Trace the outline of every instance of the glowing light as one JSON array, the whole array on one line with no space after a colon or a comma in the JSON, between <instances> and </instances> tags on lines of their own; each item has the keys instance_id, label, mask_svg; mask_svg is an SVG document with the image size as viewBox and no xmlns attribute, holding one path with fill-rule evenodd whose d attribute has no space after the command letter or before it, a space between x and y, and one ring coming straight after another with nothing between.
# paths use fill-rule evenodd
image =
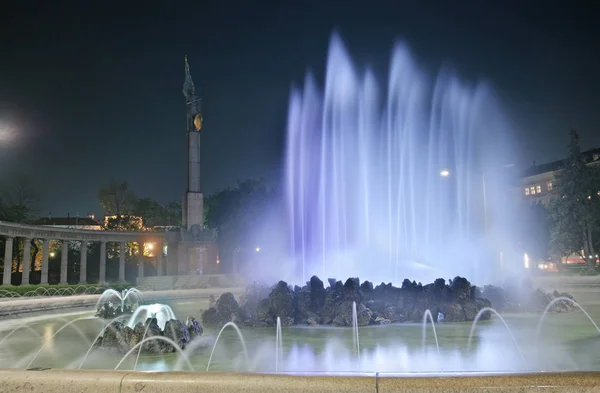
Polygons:
<instances>
[{"instance_id":1,"label":"glowing light","mask_svg":"<svg viewBox=\"0 0 600 393\"><path fill-rule=\"evenodd\" d=\"M256 247L255 250L256 252L260 252L261 248L260 250L260 247Z\"/></svg>"},{"instance_id":2,"label":"glowing light","mask_svg":"<svg viewBox=\"0 0 600 393\"><path fill-rule=\"evenodd\" d=\"M54 257L55 256L55 252L50 252L49 256L50 254L50 257Z\"/></svg>"},{"instance_id":3,"label":"glowing light","mask_svg":"<svg viewBox=\"0 0 600 393\"><path fill-rule=\"evenodd\" d=\"M154 246L154 244L152 243L148 243L147 247L149 250L153 250Z\"/></svg>"},{"instance_id":4,"label":"glowing light","mask_svg":"<svg viewBox=\"0 0 600 393\"><path fill-rule=\"evenodd\" d=\"M530 267L530 261L529 257L527 253L525 253L524 256L524 267L527 269L531 268Z\"/></svg>"},{"instance_id":5,"label":"glowing light","mask_svg":"<svg viewBox=\"0 0 600 393\"><path fill-rule=\"evenodd\" d=\"M448 169L444 169L440 172L440 176L444 177L448 177L450 175L450 171Z\"/></svg>"}]
</instances>

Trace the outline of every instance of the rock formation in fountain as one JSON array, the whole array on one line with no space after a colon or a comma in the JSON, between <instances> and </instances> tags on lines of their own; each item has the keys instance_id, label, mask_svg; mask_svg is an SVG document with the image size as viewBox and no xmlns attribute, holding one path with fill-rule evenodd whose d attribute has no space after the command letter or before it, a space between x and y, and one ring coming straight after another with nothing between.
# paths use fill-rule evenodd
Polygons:
<instances>
[{"instance_id":1,"label":"rock formation in fountain","mask_svg":"<svg viewBox=\"0 0 600 393\"><path fill-rule=\"evenodd\" d=\"M292 287L282 280L271 288L254 285L248 287L241 306L231 293L223 294L210 309L202 314L203 325L217 327L231 321L249 326L274 326L279 316L284 327L295 324L347 326L352 326L352 303L356 301L358 325L381 324L400 322L421 322L426 309L430 309L434 316L443 315L446 322L472 321L481 309L490 306L490 302L484 298L475 295L480 293L465 278L457 277L446 284L445 279L438 279L434 283L426 285L405 279L401 288L383 283L375 287L368 280L361 284L358 278L350 278L344 283L335 279L329 279L329 286L325 289L324 282L314 275L303 287ZM487 313L482 317L486 319L491 316Z\"/></svg>"},{"instance_id":2,"label":"rock formation in fountain","mask_svg":"<svg viewBox=\"0 0 600 393\"><path fill-rule=\"evenodd\" d=\"M293 287L282 281L271 287L255 285L249 286L240 304L231 293L225 293L206 311L201 315L204 326L219 327L230 321L252 327L275 326L278 316L283 326L289 326L294 324L352 326L352 303L356 301L358 326L406 322L421 322L425 311L429 309L436 319L442 317L445 322L455 322L472 321L480 310L487 306L502 310L531 311L541 312L557 295L572 298L569 294L548 294L538 289L523 291L524 286L518 291L511 287L502 288L485 285L483 292L463 277L456 277L451 280L438 279L433 283L425 285L405 279L401 288L382 283L375 287L368 280L361 284L358 278L350 278L344 283L335 279L330 279L328 288L317 276L313 276L303 287ZM551 308L550 312L572 311L573 305L560 301ZM489 319L492 315L487 311L480 319Z\"/></svg>"},{"instance_id":3,"label":"rock formation in fountain","mask_svg":"<svg viewBox=\"0 0 600 393\"><path fill-rule=\"evenodd\" d=\"M481 296L487 299L489 299L495 309L500 312L516 313L521 312L539 313L543 312L550 302L556 298L561 297L565 297L574 300L573 296L567 293L561 293L556 290L549 292L533 288L528 279L523 280L507 280L506 284L502 287L490 285L484 286ZM549 308L549 312L569 312L577 308L573 303L565 301L558 301Z\"/></svg>"},{"instance_id":4,"label":"rock formation in fountain","mask_svg":"<svg viewBox=\"0 0 600 393\"><path fill-rule=\"evenodd\" d=\"M96 340L95 347L101 349L114 350L124 354L130 350L136 345L146 338L161 336L171 339L183 349L191 342L199 337L203 335L203 329L195 318L189 316L186 323L173 319L166 322L165 328L161 330L159 326L156 318L148 318L144 323L140 322L132 328L123 323L117 321L113 322L104 330L104 334ZM148 340L142 346L141 353L152 354L158 354L175 352L175 348L170 344L162 340ZM211 344L207 341L206 345L207 347Z\"/></svg>"}]
</instances>

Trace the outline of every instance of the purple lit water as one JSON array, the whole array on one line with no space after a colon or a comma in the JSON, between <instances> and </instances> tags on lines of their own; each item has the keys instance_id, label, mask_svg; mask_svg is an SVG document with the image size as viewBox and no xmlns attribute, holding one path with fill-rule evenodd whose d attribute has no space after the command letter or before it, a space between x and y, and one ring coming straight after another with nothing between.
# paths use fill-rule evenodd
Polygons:
<instances>
[{"instance_id":1,"label":"purple lit water","mask_svg":"<svg viewBox=\"0 0 600 393\"><path fill-rule=\"evenodd\" d=\"M291 94L288 117L285 174L289 217L296 278L302 283L314 273L322 277L341 277L356 276L374 281L397 282L405 278L427 281L463 275L476 282L490 282L501 265L490 256L500 252L508 219L506 199L507 184L505 173L511 150L508 136L510 129L492 90L486 84L467 84L445 69L432 78L419 66L406 45L400 43L393 48L387 82L380 87L373 72L354 63L339 36L333 34L328 55L324 87L320 88L312 74L307 74L303 89L294 89Z\"/></svg>"}]
</instances>

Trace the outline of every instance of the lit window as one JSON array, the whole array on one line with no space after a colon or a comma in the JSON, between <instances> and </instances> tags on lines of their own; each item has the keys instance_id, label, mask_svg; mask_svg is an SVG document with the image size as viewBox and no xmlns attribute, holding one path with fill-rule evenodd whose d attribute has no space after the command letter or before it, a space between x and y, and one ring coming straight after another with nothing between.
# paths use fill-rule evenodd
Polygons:
<instances>
[{"instance_id":1,"label":"lit window","mask_svg":"<svg viewBox=\"0 0 600 393\"><path fill-rule=\"evenodd\" d=\"M536 193L541 193L541 185L537 185L536 188Z\"/></svg>"},{"instance_id":2,"label":"lit window","mask_svg":"<svg viewBox=\"0 0 600 393\"><path fill-rule=\"evenodd\" d=\"M536 190L534 186L531 186L530 189L530 193L531 195L535 195L536 194Z\"/></svg>"},{"instance_id":3,"label":"lit window","mask_svg":"<svg viewBox=\"0 0 600 393\"><path fill-rule=\"evenodd\" d=\"M530 191L528 187L526 188L525 189L525 195L529 195L530 193Z\"/></svg>"},{"instance_id":4,"label":"lit window","mask_svg":"<svg viewBox=\"0 0 600 393\"><path fill-rule=\"evenodd\" d=\"M552 191L553 187L553 186L552 182L548 182L547 185L547 187L548 191Z\"/></svg>"}]
</instances>

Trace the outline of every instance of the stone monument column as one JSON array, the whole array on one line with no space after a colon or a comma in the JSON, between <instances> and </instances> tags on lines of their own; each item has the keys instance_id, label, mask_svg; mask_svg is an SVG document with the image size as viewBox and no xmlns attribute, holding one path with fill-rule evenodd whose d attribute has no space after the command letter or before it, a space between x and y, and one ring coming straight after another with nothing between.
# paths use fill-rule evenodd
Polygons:
<instances>
[{"instance_id":1,"label":"stone monument column","mask_svg":"<svg viewBox=\"0 0 600 393\"><path fill-rule=\"evenodd\" d=\"M42 252L41 276L40 284L44 285L49 283L48 282L49 262L49 255L50 239L43 239Z\"/></svg>"},{"instance_id":2,"label":"stone monument column","mask_svg":"<svg viewBox=\"0 0 600 393\"><path fill-rule=\"evenodd\" d=\"M80 251L80 274L79 283L82 284L86 284L87 282L87 244L86 240L81 242Z\"/></svg>"},{"instance_id":3,"label":"stone monument column","mask_svg":"<svg viewBox=\"0 0 600 393\"><path fill-rule=\"evenodd\" d=\"M68 284L67 276L68 270L68 261L69 245L69 241L67 240L63 240L62 244L61 255L61 263L60 276L60 280L59 284Z\"/></svg>"},{"instance_id":4,"label":"stone monument column","mask_svg":"<svg viewBox=\"0 0 600 393\"><path fill-rule=\"evenodd\" d=\"M29 285L30 272L31 262L31 239L23 238L24 246L22 266L22 280L21 285Z\"/></svg>"},{"instance_id":5,"label":"stone monument column","mask_svg":"<svg viewBox=\"0 0 600 393\"><path fill-rule=\"evenodd\" d=\"M11 285L12 264L13 252L13 237L5 237L5 245L4 266L3 285Z\"/></svg>"},{"instance_id":6,"label":"stone monument column","mask_svg":"<svg viewBox=\"0 0 600 393\"><path fill-rule=\"evenodd\" d=\"M185 79L183 87L183 93L186 99L187 117L188 161L188 170L187 189L183 200L182 221L184 228L191 232L193 226L198 226L200 230L203 228L204 219L203 206L203 194L201 193L200 170L200 134L203 121L203 117L201 111L201 100L196 95L194 83L192 79L186 55L185 60Z\"/></svg>"}]
</instances>

